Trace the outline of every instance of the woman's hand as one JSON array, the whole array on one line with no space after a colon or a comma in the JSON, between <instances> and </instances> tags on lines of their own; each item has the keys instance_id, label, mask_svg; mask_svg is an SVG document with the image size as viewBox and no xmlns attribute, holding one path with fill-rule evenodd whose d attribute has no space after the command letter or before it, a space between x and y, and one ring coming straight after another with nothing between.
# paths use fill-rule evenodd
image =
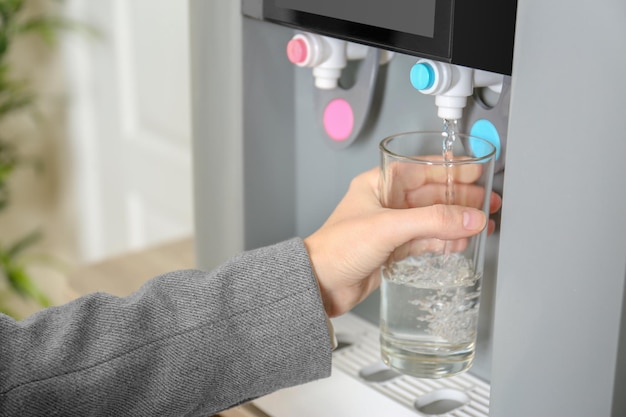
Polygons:
<instances>
[{"instance_id":1,"label":"woman's hand","mask_svg":"<svg viewBox=\"0 0 626 417\"><path fill-rule=\"evenodd\" d=\"M346 313L380 285L380 268L395 249L413 240L435 238L445 240L457 240L471 236L483 230L488 221L480 210L462 206L438 204L418 208L388 209L381 205L379 195L379 168L374 168L356 177L352 182L345 196L322 227L304 240L319 284L323 301L327 314L332 317ZM502 203L500 197L493 193L491 200L491 212L497 211ZM495 225L490 224L491 231Z\"/></svg>"}]
</instances>

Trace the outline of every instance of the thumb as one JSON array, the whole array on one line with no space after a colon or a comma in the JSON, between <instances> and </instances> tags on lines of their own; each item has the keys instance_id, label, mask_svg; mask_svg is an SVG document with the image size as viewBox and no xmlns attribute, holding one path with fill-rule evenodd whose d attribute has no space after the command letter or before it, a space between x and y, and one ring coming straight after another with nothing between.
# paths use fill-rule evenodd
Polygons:
<instances>
[{"instance_id":1,"label":"thumb","mask_svg":"<svg viewBox=\"0 0 626 417\"><path fill-rule=\"evenodd\" d=\"M483 230L487 223L487 217L483 212L477 209L468 207L451 205L438 204L425 207L406 209L389 209L387 213L389 226L378 229L388 234L385 238L396 247L412 240L435 238L443 240L456 240L477 234Z\"/></svg>"}]
</instances>

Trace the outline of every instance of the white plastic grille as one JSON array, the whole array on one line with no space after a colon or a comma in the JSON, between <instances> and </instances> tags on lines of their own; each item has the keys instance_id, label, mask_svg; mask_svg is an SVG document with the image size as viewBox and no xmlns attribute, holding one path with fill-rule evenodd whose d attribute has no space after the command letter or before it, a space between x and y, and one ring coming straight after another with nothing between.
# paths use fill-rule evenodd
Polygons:
<instances>
[{"instance_id":1,"label":"white plastic grille","mask_svg":"<svg viewBox=\"0 0 626 417\"><path fill-rule=\"evenodd\" d=\"M466 417L489 417L489 407L490 385L468 373L463 373L452 377L440 379L421 379L389 372L385 373L386 368L380 358L379 331L376 326L351 314L332 320L339 342L345 346L334 352L333 357L333 366L397 402L412 410L419 416ZM426 414L419 411L416 406L416 400L425 398L432 394L456 392L464 394L464 404L448 412L441 414ZM362 377L364 369L380 370L381 382L367 381Z\"/></svg>"}]
</instances>

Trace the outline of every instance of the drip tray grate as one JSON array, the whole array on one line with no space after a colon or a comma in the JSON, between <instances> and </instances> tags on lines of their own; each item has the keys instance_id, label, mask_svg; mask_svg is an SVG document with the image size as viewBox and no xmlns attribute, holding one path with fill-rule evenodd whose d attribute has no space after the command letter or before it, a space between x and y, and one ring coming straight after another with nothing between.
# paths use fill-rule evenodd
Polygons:
<instances>
[{"instance_id":1,"label":"drip tray grate","mask_svg":"<svg viewBox=\"0 0 626 417\"><path fill-rule=\"evenodd\" d=\"M488 417L490 385L468 373L441 379L423 379L406 376L388 368L380 359L379 332L378 328L370 323L352 314L348 314L332 320L340 347L333 353L333 367L360 381L381 394L414 411L417 415L455 417Z\"/></svg>"}]
</instances>

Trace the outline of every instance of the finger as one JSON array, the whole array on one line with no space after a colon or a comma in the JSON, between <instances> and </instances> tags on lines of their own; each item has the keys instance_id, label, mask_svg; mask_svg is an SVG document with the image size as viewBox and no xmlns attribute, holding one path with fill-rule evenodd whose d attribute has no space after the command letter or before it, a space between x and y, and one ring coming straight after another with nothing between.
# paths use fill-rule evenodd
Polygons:
<instances>
[{"instance_id":1,"label":"finger","mask_svg":"<svg viewBox=\"0 0 626 417\"><path fill-rule=\"evenodd\" d=\"M483 170L480 164L465 163L452 166L446 165L446 162L440 156L436 165L429 165L425 166L425 175L427 183L443 183L447 182L449 177L453 178L456 183L471 183L476 181L480 176ZM459 161L461 159L455 159L455 161Z\"/></svg>"},{"instance_id":2,"label":"finger","mask_svg":"<svg viewBox=\"0 0 626 417\"><path fill-rule=\"evenodd\" d=\"M393 253L389 261L397 262L409 257L419 257L427 253L437 254L461 252L467 248L469 242L468 238L453 240L442 240L434 238L429 239L423 239L413 240L397 248Z\"/></svg>"},{"instance_id":3,"label":"finger","mask_svg":"<svg viewBox=\"0 0 626 417\"><path fill-rule=\"evenodd\" d=\"M492 214L495 213L501 208L502 204L502 197L498 194L494 192L492 192L490 198L490 211L488 211Z\"/></svg>"},{"instance_id":4,"label":"finger","mask_svg":"<svg viewBox=\"0 0 626 417\"><path fill-rule=\"evenodd\" d=\"M455 240L465 238L476 234L483 230L487 222L486 216L479 210L471 208L452 205L434 205L426 207L400 210L391 209L384 212L380 215L385 217L384 226L378 228L383 235L382 237L396 248L413 240L435 238L443 240Z\"/></svg>"},{"instance_id":5,"label":"finger","mask_svg":"<svg viewBox=\"0 0 626 417\"><path fill-rule=\"evenodd\" d=\"M379 186L380 168L376 167L369 170L353 178L346 193L324 224L327 226L340 222L343 220L358 217L362 215L367 215L371 212L372 208L379 208L381 204L379 197Z\"/></svg>"},{"instance_id":6,"label":"finger","mask_svg":"<svg viewBox=\"0 0 626 417\"><path fill-rule=\"evenodd\" d=\"M464 160L460 158L455 160L456 165L450 167L440 154L439 156L426 156L412 162L408 162L402 161L389 163L383 170L385 180L399 181L408 190L418 187L425 183L445 183L450 175L456 182L463 183L469 183L474 182L479 178L482 173L483 169L480 164L466 163L457 163Z\"/></svg>"},{"instance_id":7,"label":"finger","mask_svg":"<svg viewBox=\"0 0 626 417\"><path fill-rule=\"evenodd\" d=\"M485 191L482 186L470 184L455 184L451 187L441 184L428 184L410 193L405 196L406 202L405 206L410 207L422 207L437 204L452 204L477 208L482 208L485 203Z\"/></svg>"}]
</instances>

